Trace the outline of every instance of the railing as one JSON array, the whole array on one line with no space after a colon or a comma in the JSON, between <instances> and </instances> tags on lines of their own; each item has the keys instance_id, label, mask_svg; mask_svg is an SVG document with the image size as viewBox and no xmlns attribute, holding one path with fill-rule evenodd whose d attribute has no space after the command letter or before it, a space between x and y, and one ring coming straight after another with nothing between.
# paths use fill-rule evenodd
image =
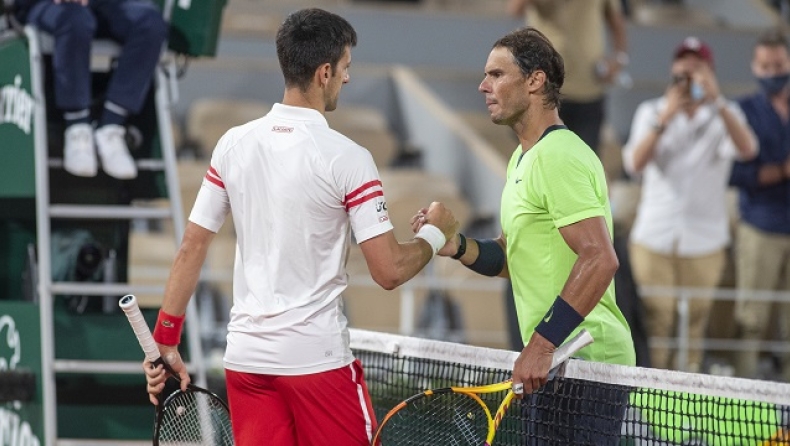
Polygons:
<instances>
[{"instance_id":1,"label":"railing","mask_svg":"<svg viewBox=\"0 0 790 446\"><path fill-rule=\"evenodd\" d=\"M689 304L692 299L703 298L719 301L736 301L742 293L749 296L749 300L758 301L790 303L790 291L747 290L743 291L728 288L660 287L653 286L639 288L640 298L673 295L677 297L678 324L676 336L669 338L650 338L650 346L677 350L678 370L688 371L688 354L690 349L700 349L708 351L732 351L755 350L778 353L790 353L790 343L783 341L757 341L751 340L706 338L693 341L689 339ZM400 334L411 335L417 331L416 316L419 311L416 304L415 291L420 289L481 291L488 292L504 292L504 284L502 280L486 278L461 280L450 278L443 278L423 274L402 285L399 289L400 311L398 330ZM201 277L206 282L229 283L232 279L232 270L206 270ZM349 287L379 287L369 276L358 274L349 277ZM144 276L159 277L168 273L164 269L151 267L141 271ZM502 331L506 330L506 325L503 320Z\"/></svg>"},{"instance_id":2,"label":"railing","mask_svg":"<svg viewBox=\"0 0 790 446\"><path fill-rule=\"evenodd\" d=\"M745 295L751 301L790 303L790 291L748 290L741 290L729 288L717 288L713 289L694 287L669 287L647 286L639 288L640 297L663 297L671 295L677 297L677 308L678 320L676 338L656 338L650 339L650 346L677 349L677 366L679 370L688 371L688 353L690 349L729 351L759 350L780 353L790 353L790 343L783 341L762 341L731 339L715 339L705 338L693 341L689 340L689 331L690 321L689 304L692 299L708 299L714 301L738 301Z\"/></svg>"}]
</instances>

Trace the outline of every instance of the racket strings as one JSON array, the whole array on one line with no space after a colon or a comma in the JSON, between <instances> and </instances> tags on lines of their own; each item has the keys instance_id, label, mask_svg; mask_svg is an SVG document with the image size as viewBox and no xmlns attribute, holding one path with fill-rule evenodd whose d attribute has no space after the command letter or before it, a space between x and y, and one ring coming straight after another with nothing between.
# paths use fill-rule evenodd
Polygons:
<instances>
[{"instance_id":1,"label":"racket strings","mask_svg":"<svg viewBox=\"0 0 790 446\"><path fill-rule=\"evenodd\" d=\"M166 446L233 446L233 439L229 413L225 406L215 397L207 393L190 391L184 392L179 391L167 400L162 410L158 435L159 445Z\"/></svg>"},{"instance_id":2,"label":"racket strings","mask_svg":"<svg viewBox=\"0 0 790 446\"><path fill-rule=\"evenodd\" d=\"M403 407L390 418L382 428L380 436L381 446L429 446L481 446L485 440L488 432L488 416L479 402L470 396L458 393L449 393L445 394L437 394L417 399Z\"/></svg>"}]
</instances>

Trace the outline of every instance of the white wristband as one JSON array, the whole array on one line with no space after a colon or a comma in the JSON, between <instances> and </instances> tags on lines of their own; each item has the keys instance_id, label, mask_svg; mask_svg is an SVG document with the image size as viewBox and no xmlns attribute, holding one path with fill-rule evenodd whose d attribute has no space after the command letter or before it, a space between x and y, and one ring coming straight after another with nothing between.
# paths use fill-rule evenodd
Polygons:
<instances>
[{"instance_id":1,"label":"white wristband","mask_svg":"<svg viewBox=\"0 0 790 446\"><path fill-rule=\"evenodd\" d=\"M443 232L437 227L431 224L424 224L415 235L415 238L420 238L428 242L432 249L434 255L444 246L447 240Z\"/></svg>"}]
</instances>

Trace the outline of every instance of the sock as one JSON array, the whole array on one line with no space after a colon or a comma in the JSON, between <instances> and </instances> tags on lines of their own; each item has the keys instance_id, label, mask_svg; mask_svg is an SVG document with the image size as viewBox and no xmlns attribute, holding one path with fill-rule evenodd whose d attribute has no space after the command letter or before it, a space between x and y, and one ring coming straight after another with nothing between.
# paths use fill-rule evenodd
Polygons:
<instances>
[{"instance_id":1,"label":"sock","mask_svg":"<svg viewBox=\"0 0 790 446\"><path fill-rule=\"evenodd\" d=\"M87 109L71 110L67 110L63 112L63 116L67 128L72 125L77 124L85 124L90 122L90 111L86 108Z\"/></svg>"},{"instance_id":2,"label":"sock","mask_svg":"<svg viewBox=\"0 0 790 446\"><path fill-rule=\"evenodd\" d=\"M105 101L104 108L98 125L99 127L111 124L120 125L124 125L128 115L128 111L122 107L110 101Z\"/></svg>"}]
</instances>

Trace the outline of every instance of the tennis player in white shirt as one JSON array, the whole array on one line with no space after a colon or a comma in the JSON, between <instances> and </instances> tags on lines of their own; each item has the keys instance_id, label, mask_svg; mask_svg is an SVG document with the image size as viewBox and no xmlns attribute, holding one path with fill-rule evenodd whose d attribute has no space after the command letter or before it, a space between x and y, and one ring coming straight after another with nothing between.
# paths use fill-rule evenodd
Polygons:
<instances>
[{"instance_id":1,"label":"tennis player in white shirt","mask_svg":"<svg viewBox=\"0 0 790 446\"><path fill-rule=\"evenodd\" d=\"M348 283L345 267L352 229L375 281L385 289L393 289L416 275L458 229L458 222L442 204L432 202L425 217L427 223L411 241L399 243L393 234L380 177L369 151L328 127L324 113L335 109L342 86L348 82L351 51L357 40L353 27L342 17L319 9L304 9L288 16L277 33L277 53L285 80L285 96L266 116L230 130L219 141L192 211L168 281L154 335L162 355L180 376L183 388L190 380L177 348L186 307L195 288L208 246L230 212L237 235L233 296L224 362L235 444L281 446L331 444L369 446L376 422L359 362L352 355L341 295ZM167 372L144 363L151 402L158 404L156 396L162 391Z\"/></svg>"}]
</instances>

